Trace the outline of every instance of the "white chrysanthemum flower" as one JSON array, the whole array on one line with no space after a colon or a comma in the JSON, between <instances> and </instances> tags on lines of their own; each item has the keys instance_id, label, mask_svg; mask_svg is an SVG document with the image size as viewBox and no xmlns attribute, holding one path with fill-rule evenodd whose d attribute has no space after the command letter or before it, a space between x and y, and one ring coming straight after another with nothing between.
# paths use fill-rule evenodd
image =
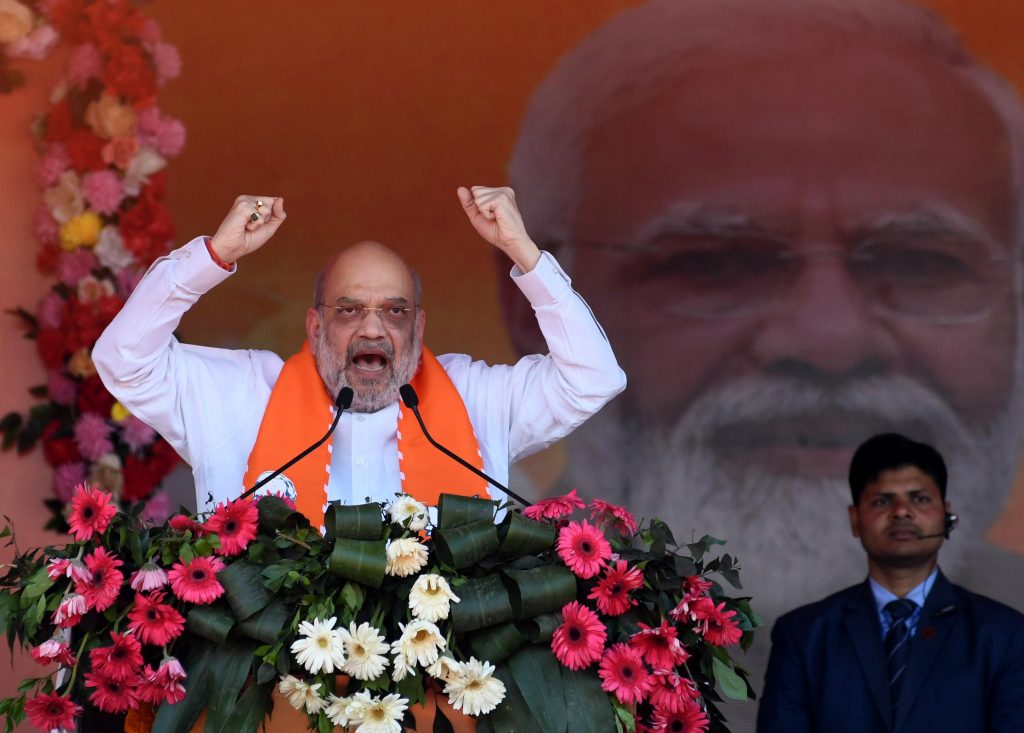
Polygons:
<instances>
[{"instance_id":1,"label":"white chrysanthemum flower","mask_svg":"<svg viewBox=\"0 0 1024 733\"><path fill-rule=\"evenodd\" d=\"M309 684L291 675L283 676L278 685L278 689L295 709L304 711L310 714L315 714L322 710L326 701L318 693L321 683Z\"/></svg>"},{"instance_id":2,"label":"white chrysanthemum flower","mask_svg":"<svg viewBox=\"0 0 1024 733\"><path fill-rule=\"evenodd\" d=\"M392 643L392 652L397 655L401 654L409 665L417 664L425 668L437 661L440 651L444 651L446 644L445 639L436 625L430 622L419 620L415 620L407 625L398 624L402 630L402 636L396 641Z\"/></svg>"},{"instance_id":3,"label":"white chrysanthemum flower","mask_svg":"<svg viewBox=\"0 0 1024 733\"><path fill-rule=\"evenodd\" d=\"M448 618L450 611L450 602L460 602L459 597L454 594L445 578L436 574L425 574L418 577L410 592L409 599L409 607L415 617L424 620L434 622Z\"/></svg>"},{"instance_id":4,"label":"white chrysanthemum flower","mask_svg":"<svg viewBox=\"0 0 1024 733\"><path fill-rule=\"evenodd\" d=\"M346 659L341 667L341 671L359 680L372 680L379 676L387 665L387 659L384 655L389 652L389 645L383 635L379 634L376 628L365 622L358 626L352 621L348 630L342 629L338 631L343 641Z\"/></svg>"},{"instance_id":5,"label":"white chrysanthemum flower","mask_svg":"<svg viewBox=\"0 0 1024 733\"><path fill-rule=\"evenodd\" d=\"M506 691L503 682L493 676L495 666L487 662L481 662L472 657L461 665L461 673L448 680L444 689L453 707L467 715L476 716L489 713L504 699Z\"/></svg>"},{"instance_id":6,"label":"white chrysanthemum flower","mask_svg":"<svg viewBox=\"0 0 1024 733\"><path fill-rule=\"evenodd\" d=\"M323 672L332 673L344 665L344 647L340 631L333 629L337 619L333 617L326 620L303 621L298 628L299 634L303 636L292 644L291 649L298 663L311 673L316 674Z\"/></svg>"},{"instance_id":7,"label":"white chrysanthemum flower","mask_svg":"<svg viewBox=\"0 0 1024 733\"><path fill-rule=\"evenodd\" d=\"M446 655L441 655L434 664L430 665L426 670L428 674L436 679L446 682L453 677L462 673L462 664L451 657Z\"/></svg>"},{"instance_id":8,"label":"white chrysanthemum flower","mask_svg":"<svg viewBox=\"0 0 1024 733\"><path fill-rule=\"evenodd\" d=\"M428 522L428 511L427 506L404 493L392 503L388 511L392 522L416 532L426 529ZM407 525L404 523L409 520Z\"/></svg>"},{"instance_id":9,"label":"white chrysanthemum flower","mask_svg":"<svg viewBox=\"0 0 1024 733\"><path fill-rule=\"evenodd\" d=\"M327 716L334 725L345 728L351 720L348 711L353 698L349 697L339 697L333 694L329 694L327 700L327 705L324 711Z\"/></svg>"},{"instance_id":10,"label":"white chrysanthemum flower","mask_svg":"<svg viewBox=\"0 0 1024 733\"><path fill-rule=\"evenodd\" d=\"M394 656L392 678L394 682L400 682L408 675L413 673L415 669L414 665L400 652Z\"/></svg>"},{"instance_id":11,"label":"white chrysanthemum flower","mask_svg":"<svg viewBox=\"0 0 1024 733\"><path fill-rule=\"evenodd\" d=\"M428 552L426 546L415 538L404 538L391 541L387 548L387 558L386 573L393 576L404 577L414 574L423 568L428 560Z\"/></svg>"},{"instance_id":12,"label":"white chrysanthemum flower","mask_svg":"<svg viewBox=\"0 0 1024 733\"><path fill-rule=\"evenodd\" d=\"M402 733L401 721L408 706L408 700L396 694L390 694L384 697L370 697L368 692L363 691L355 694L350 701L347 712L349 719L349 723L356 723L355 733Z\"/></svg>"}]
</instances>

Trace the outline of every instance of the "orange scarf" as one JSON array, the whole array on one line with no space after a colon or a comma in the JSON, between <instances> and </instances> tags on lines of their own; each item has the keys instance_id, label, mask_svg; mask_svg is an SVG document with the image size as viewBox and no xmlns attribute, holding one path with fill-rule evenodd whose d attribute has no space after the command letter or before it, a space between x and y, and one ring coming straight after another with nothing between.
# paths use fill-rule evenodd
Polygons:
<instances>
[{"instance_id":1,"label":"orange scarf","mask_svg":"<svg viewBox=\"0 0 1024 733\"><path fill-rule=\"evenodd\" d=\"M248 463L243 486L251 487L262 473L275 470L323 436L334 417L333 397L329 394L319 374L307 341L297 354L287 360L271 393ZM429 444L413 414L401 405L397 425L399 465L403 492L428 505L435 505L441 492L472 496L487 496L487 483L456 463ZM420 398L420 412L434 439L482 471L482 457L464 402L436 357L424 346L419 367L411 383ZM328 441L284 472L297 489L297 509L315 526L322 527L327 503L332 440Z\"/></svg>"}]
</instances>

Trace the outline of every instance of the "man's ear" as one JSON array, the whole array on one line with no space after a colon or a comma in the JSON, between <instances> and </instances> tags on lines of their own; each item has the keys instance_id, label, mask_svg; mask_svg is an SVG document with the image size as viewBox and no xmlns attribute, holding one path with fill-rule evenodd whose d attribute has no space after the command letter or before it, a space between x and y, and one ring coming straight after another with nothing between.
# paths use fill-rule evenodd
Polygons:
<instances>
[{"instance_id":1,"label":"man's ear","mask_svg":"<svg viewBox=\"0 0 1024 733\"><path fill-rule=\"evenodd\" d=\"M856 505L851 504L848 508L849 518L853 537L860 538L859 516Z\"/></svg>"},{"instance_id":2,"label":"man's ear","mask_svg":"<svg viewBox=\"0 0 1024 733\"><path fill-rule=\"evenodd\" d=\"M502 252L496 252L495 259L499 300L502 316L511 343L518 356L547 353L548 348L540 330L532 307L509 275L510 264L508 259Z\"/></svg>"},{"instance_id":3,"label":"man's ear","mask_svg":"<svg viewBox=\"0 0 1024 733\"><path fill-rule=\"evenodd\" d=\"M314 308L309 308L307 312L306 320L305 324L306 328L307 340L311 347L316 343L322 323L318 310Z\"/></svg>"}]
</instances>

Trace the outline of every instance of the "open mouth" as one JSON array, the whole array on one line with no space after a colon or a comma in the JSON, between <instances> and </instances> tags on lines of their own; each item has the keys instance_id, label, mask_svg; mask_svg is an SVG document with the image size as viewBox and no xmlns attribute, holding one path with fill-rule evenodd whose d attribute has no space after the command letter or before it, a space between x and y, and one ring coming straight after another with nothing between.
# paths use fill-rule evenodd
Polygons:
<instances>
[{"instance_id":1,"label":"open mouth","mask_svg":"<svg viewBox=\"0 0 1024 733\"><path fill-rule=\"evenodd\" d=\"M383 351L364 350L356 353L351 360L351 364L359 371L369 374L378 374L386 370L390 363L390 359Z\"/></svg>"}]
</instances>

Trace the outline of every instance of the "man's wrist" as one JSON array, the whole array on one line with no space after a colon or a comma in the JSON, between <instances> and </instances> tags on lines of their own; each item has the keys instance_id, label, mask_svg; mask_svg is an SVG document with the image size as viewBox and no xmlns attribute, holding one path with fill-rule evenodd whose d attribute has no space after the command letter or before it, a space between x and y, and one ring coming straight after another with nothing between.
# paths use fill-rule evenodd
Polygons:
<instances>
[{"instance_id":1,"label":"man's wrist","mask_svg":"<svg viewBox=\"0 0 1024 733\"><path fill-rule=\"evenodd\" d=\"M230 272L234 270L234 263L228 263L223 261L218 255L212 245L212 238L206 236L205 241L206 248L213 262L223 269Z\"/></svg>"}]
</instances>

